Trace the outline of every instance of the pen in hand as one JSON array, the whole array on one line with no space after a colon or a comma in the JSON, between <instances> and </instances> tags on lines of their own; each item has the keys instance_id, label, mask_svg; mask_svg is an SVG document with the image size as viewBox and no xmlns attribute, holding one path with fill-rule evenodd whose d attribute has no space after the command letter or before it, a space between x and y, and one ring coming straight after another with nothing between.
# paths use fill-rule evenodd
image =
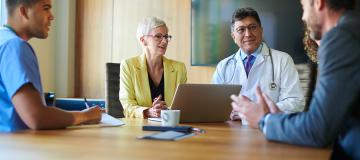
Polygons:
<instances>
[{"instance_id":1,"label":"pen in hand","mask_svg":"<svg viewBox=\"0 0 360 160\"><path fill-rule=\"evenodd\" d=\"M88 109L90 108L90 107L87 101L86 97L84 97L84 102L87 110Z\"/></svg>"},{"instance_id":2,"label":"pen in hand","mask_svg":"<svg viewBox=\"0 0 360 160\"><path fill-rule=\"evenodd\" d=\"M161 93L158 97L154 98L154 102L155 102L163 97L162 96Z\"/></svg>"},{"instance_id":3,"label":"pen in hand","mask_svg":"<svg viewBox=\"0 0 360 160\"><path fill-rule=\"evenodd\" d=\"M153 107L154 105L155 104L160 102L158 101L162 101L161 98L162 100L162 95L160 94L158 97L154 98ZM161 108L163 110L167 110L168 108L166 106L165 101L164 104Z\"/></svg>"}]
</instances>

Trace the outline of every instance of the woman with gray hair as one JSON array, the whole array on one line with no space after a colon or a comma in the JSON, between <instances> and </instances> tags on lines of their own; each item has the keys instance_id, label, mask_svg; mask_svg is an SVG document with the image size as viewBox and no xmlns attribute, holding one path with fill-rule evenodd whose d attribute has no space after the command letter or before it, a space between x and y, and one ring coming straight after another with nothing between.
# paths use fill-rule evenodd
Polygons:
<instances>
[{"instance_id":1,"label":"woman with gray hair","mask_svg":"<svg viewBox=\"0 0 360 160\"><path fill-rule=\"evenodd\" d=\"M148 17L139 23L137 30L137 39L142 47L143 52L141 55L122 61L120 69L120 100L124 109L124 115L127 117L137 117L141 118L156 117L160 117L160 111L169 107L167 104L171 104L177 85L186 82L187 78L185 65L183 63L168 59L164 56L169 42L171 40L172 36L168 34L168 29L164 21L154 17Z\"/></svg>"}]
</instances>

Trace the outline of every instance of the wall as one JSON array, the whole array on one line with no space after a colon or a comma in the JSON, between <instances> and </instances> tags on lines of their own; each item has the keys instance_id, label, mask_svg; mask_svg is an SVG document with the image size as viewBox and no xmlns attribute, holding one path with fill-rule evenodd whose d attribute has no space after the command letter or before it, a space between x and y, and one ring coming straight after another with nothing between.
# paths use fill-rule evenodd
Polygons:
<instances>
[{"instance_id":1,"label":"wall","mask_svg":"<svg viewBox=\"0 0 360 160\"><path fill-rule=\"evenodd\" d=\"M49 35L48 39L31 39L29 42L33 47L37 55L39 62L42 82L44 91L51 91L55 92L57 97L74 97L74 62L75 26L75 16L76 2L72 0L53 0L53 6L52 10L55 17L55 21L53 21Z\"/></svg>"},{"instance_id":2,"label":"wall","mask_svg":"<svg viewBox=\"0 0 360 160\"><path fill-rule=\"evenodd\" d=\"M35 51L37 56L40 68L41 79L42 81L43 89L45 92L50 91L55 91L55 73L54 75L55 67L55 50L54 45L55 47L55 41L54 34L55 32L54 27L51 27L48 38L44 40L42 39L36 39L34 38L29 41L30 45L31 44Z\"/></svg>"},{"instance_id":3,"label":"wall","mask_svg":"<svg viewBox=\"0 0 360 160\"><path fill-rule=\"evenodd\" d=\"M135 37L137 25L140 20L148 16L156 16L164 20L167 24L169 28L169 34L174 36L168 47L166 55L168 57L185 63L188 71L188 83L209 83L213 74L214 68L210 67L194 67L190 66L190 62L191 52L190 47L191 35L190 31L191 23L191 0L104 0L100 1L96 0L77 0L77 31L76 35L77 39L76 46L76 85L75 96L80 97L84 96L94 98L104 98L105 66L105 62L120 62L121 60L141 54L141 49Z\"/></svg>"},{"instance_id":4,"label":"wall","mask_svg":"<svg viewBox=\"0 0 360 160\"><path fill-rule=\"evenodd\" d=\"M6 6L5 8L6 4L6 0L0 0L0 25L2 25L6 23L6 19L7 15Z\"/></svg>"},{"instance_id":5,"label":"wall","mask_svg":"<svg viewBox=\"0 0 360 160\"><path fill-rule=\"evenodd\" d=\"M56 43L55 50L56 48L55 57L55 90L58 97L73 97L74 95L75 56L75 29L76 1L72 0L56 0L55 3L57 9L56 12L57 17L55 21L58 29L56 33Z\"/></svg>"},{"instance_id":6,"label":"wall","mask_svg":"<svg viewBox=\"0 0 360 160\"><path fill-rule=\"evenodd\" d=\"M76 97L86 96L92 98L104 98L105 66L105 62L120 62L122 59L138 55L141 51L140 47L135 38L135 34L137 23L143 18L147 16L157 16L165 20L170 28L170 32L174 37L168 48L167 56L185 63L188 70L188 83L206 83L210 81L214 68L210 67L194 67L190 66L190 19L191 0L80 0L53 0L53 11L55 16L55 20L52 24L48 39L44 40L33 39L29 42L33 45L39 60L40 69L44 91L55 91L58 97L74 97L75 88L77 93ZM77 65L75 69L75 45L76 47ZM77 41L75 43L75 22L78 32L76 32ZM358 10L360 7L360 3L357 3ZM74 81L79 84L74 86Z\"/></svg>"}]
</instances>

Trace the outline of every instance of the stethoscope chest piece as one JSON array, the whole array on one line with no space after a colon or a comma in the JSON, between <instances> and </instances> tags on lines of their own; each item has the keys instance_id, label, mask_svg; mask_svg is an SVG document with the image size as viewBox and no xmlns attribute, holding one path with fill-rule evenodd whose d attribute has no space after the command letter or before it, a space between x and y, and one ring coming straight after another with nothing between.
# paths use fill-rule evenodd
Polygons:
<instances>
[{"instance_id":1,"label":"stethoscope chest piece","mask_svg":"<svg viewBox=\"0 0 360 160\"><path fill-rule=\"evenodd\" d=\"M270 90L274 90L278 87L277 86L275 82L271 82L269 85Z\"/></svg>"}]
</instances>

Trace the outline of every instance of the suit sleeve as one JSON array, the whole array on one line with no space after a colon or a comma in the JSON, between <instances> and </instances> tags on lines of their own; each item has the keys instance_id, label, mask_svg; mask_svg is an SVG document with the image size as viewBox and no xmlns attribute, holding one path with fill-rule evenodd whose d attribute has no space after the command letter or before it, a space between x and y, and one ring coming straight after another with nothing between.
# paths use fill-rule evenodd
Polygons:
<instances>
[{"instance_id":1,"label":"suit sleeve","mask_svg":"<svg viewBox=\"0 0 360 160\"><path fill-rule=\"evenodd\" d=\"M133 79L130 72L130 68L126 61L121 62L120 73L120 91L119 95L121 103L124 109L124 113L125 117L128 117L133 118L131 117L143 118L143 111L149 108L147 107L141 106L137 103L135 95L135 91L133 83Z\"/></svg>"},{"instance_id":2,"label":"suit sleeve","mask_svg":"<svg viewBox=\"0 0 360 160\"><path fill-rule=\"evenodd\" d=\"M270 116L266 124L266 138L269 140L311 146L326 146L330 144L336 139L350 114L354 109L357 99L359 92L359 66L360 52L359 40L354 38L349 32L337 28L327 33L323 38L322 45L319 51L319 69L320 75L310 104L310 108L308 112L293 114L274 114Z\"/></svg>"},{"instance_id":3,"label":"suit sleeve","mask_svg":"<svg viewBox=\"0 0 360 160\"><path fill-rule=\"evenodd\" d=\"M180 83L182 84L187 82L187 71L185 66L186 65L182 63L182 72L181 79Z\"/></svg>"}]
</instances>

